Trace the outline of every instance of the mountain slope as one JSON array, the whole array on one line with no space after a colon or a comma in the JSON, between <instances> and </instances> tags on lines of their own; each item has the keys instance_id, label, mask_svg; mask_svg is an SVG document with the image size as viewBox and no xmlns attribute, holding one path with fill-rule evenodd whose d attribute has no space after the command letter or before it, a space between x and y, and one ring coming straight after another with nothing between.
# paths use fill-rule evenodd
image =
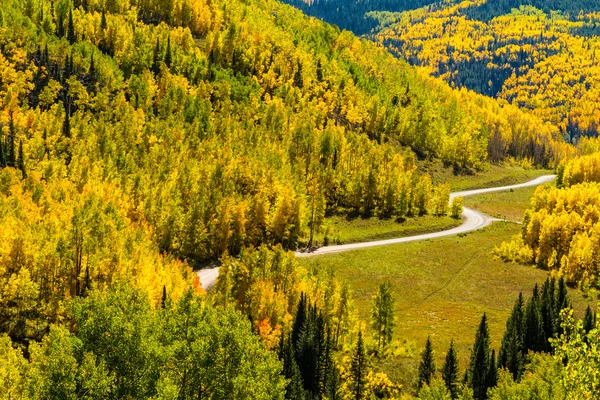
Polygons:
<instances>
[{"instance_id":1,"label":"mountain slope","mask_svg":"<svg viewBox=\"0 0 600 400\"><path fill-rule=\"evenodd\" d=\"M482 2L464 1L456 5L433 11L423 10L414 11L399 17L398 23L378 33L378 40L401 57L416 65L424 66L428 72L441 77L456 87L465 87L490 96L499 98L530 112L560 128L561 132L571 140L583 135L597 135L600 115L595 105L599 95L596 89L600 80L596 59L600 42L597 36L598 14L590 10L599 10L600 5L594 2L558 2L490 1Z\"/></svg>"}]
</instances>

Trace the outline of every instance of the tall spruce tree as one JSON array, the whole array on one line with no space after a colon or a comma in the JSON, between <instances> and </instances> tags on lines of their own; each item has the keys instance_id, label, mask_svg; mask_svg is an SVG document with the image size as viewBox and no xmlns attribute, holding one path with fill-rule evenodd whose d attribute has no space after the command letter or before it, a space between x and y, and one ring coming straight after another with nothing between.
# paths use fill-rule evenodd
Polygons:
<instances>
[{"instance_id":1,"label":"tall spruce tree","mask_svg":"<svg viewBox=\"0 0 600 400\"><path fill-rule=\"evenodd\" d=\"M362 332L359 332L358 337L357 344L354 352L352 358L350 370L350 378L351 398L355 400L360 400L365 398L365 389L367 370L367 359L362 336Z\"/></svg>"},{"instance_id":2,"label":"tall spruce tree","mask_svg":"<svg viewBox=\"0 0 600 400\"><path fill-rule=\"evenodd\" d=\"M6 154L5 148L6 146L1 128L0 130L0 168L2 168L6 167L7 163Z\"/></svg>"},{"instance_id":3,"label":"tall spruce tree","mask_svg":"<svg viewBox=\"0 0 600 400\"><path fill-rule=\"evenodd\" d=\"M418 388L421 389L425 385L429 385L436 372L436 368L435 363L432 345L430 337L428 336L425 347L421 355L421 360L419 365L418 376Z\"/></svg>"},{"instance_id":4,"label":"tall spruce tree","mask_svg":"<svg viewBox=\"0 0 600 400\"><path fill-rule=\"evenodd\" d=\"M75 44L76 40L74 29L74 25L72 11L71 9L69 12L68 20L67 35L67 39L70 44Z\"/></svg>"},{"instance_id":5,"label":"tall spruce tree","mask_svg":"<svg viewBox=\"0 0 600 400\"><path fill-rule=\"evenodd\" d=\"M280 341L279 353L279 357L283 365L282 375L288 380L286 387L286 399L293 400L302 400L306 398L306 394L303 385L301 374L295 359L295 352L290 333L286 336L282 334Z\"/></svg>"},{"instance_id":6,"label":"tall spruce tree","mask_svg":"<svg viewBox=\"0 0 600 400\"><path fill-rule=\"evenodd\" d=\"M445 384L453 399L457 398L458 394L459 378L459 367L457 355L456 351L454 347L454 343L452 339L450 346L446 355L445 361L442 368L442 378Z\"/></svg>"},{"instance_id":7,"label":"tall spruce tree","mask_svg":"<svg viewBox=\"0 0 600 400\"><path fill-rule=\"evenodd\" d=\"M158 38L157 37L156 42L155 49L153 55L152 71L153 71L156 76L160 73L160 62L162 61L160 53L160 43Z\"/></svg>"},{"instance_id":8,"label":"tall spruce tree","mask_svg":"<svg viewBox=\"0 0 600 400\"><path fill-rule=\"evenodd\" d=\"M302 291L300 298L294 320L292 328L291 338L293 344L297 343L300 335L300 332L304 325L307 317L307 301L306 294Z\"/></svg>"},{"instance_id":9,"label":"tall spruce tree","mask_svg":"<svg viewBox=\"0 0 600 400\"><path fill-rule=\"evenodd\" d=\"M543 351L548 352L552 352L552 347L548 339L553 338L556 332L556 325L555 327L556 319L555 312L556 308L555 301L556 301L555 294L556 284L554 278L548 278L545 282L542 288L541 305L540 309L544 333L545 339L545 347Z\"/></svg>"},{"instance_id":10,"label":"tall spruce tree","mask_svg":"<svg viewBox=\"0 0 600 400\"><path fill-rule=\"evenodd\" d=\"M8 150L7 166L15 168L16 166L16 157L15 148L16 134L16 130L13 119L12 113L10 114L9 125Z\"/></svg>"},{"instance_id":11,"label":"tall spruce tree","mask_svg":"<svg viewBox=\"0 0 600 400\"><path fill-rule=\"evenodd\" d=\"M546 350L546 341L540 309L540 301L538 285L536 284L534 288L533 293L527 304L524 322L524 343L523 347L525 352L529 351L540 352Z\"/></svg>"},{"instance_id":12,"label":"tall spruce tree","mask_svg":"<svg viewBox=\"0 0 600 400\"><path fill-rule=\"evenodd\" d=\"M386 347L392 340L395 323L394 322L394 310L395 302L392 293L392 287L390 282L386 281L381 284L373 298L371 321L371 325L378 343L379 350Z\"/></svg>"},{"instance_id":13,"label":"tall spruce tree","mask_svg":"<svg viewBox=\"0 0 600 400\"><path fill-rule=\"evenodd\" d=\"M483 400L487 398L488 380L490 356L490 340L486 314L484 313L476 334L474 346L472 351L468 374L469 384L473 391L473 396L475 400Z\"/></svg>"},{"instance_id":14,"label":"tall spruce tree","mask_svg":"<svg viewBox=\"0 0 600 400\"><path fill-rule=\"evenodd\" d=\"M489 362L488 363L488 371L486 380L486 384L487 388L491 388L497 386L498 380L498 370L496 361L495 350L492 349L492 351Z\"/></svg>"},{"instance_id":15,"label":"tall spruce tree","mask_svg":"<svg viewBox=\"0 0 600 400\"><path fill-rule=\"evenodd\" d=\"M17 165L22 174L23 179L27 178L23 149L23 146L22 141L19 141L19 149L18 156Z\"/></svg>"},{"instance_id":16,"label":"tall spruce tree","mask_svg":"<svg viewBox=\"0 0 600 400\"><path fill-rule=\"evenodd\" d=\"M560 311L566 308L570 308L571 306L570 301L567 290L566 284L563 276L561 276L558 283L555 305L555 323L557 336L563 333L561 325L560 316Z\"/></svg>"},{"instance_id":17,"label":"tall spruce tree","mask_svg":"<svg viewBox=\"0 0 600 400\"><path fill-rule=\"evenodd\" d=\"M524 322L524 302L522 293L520 293L516 301L511 314L506 324L506 330L501 345L498 358L498 363L501 368L505 368L512 373L514 381L519 380L522 374L524 366L523 332Z\"/></svg>"},{"instance_id":18,"label":"tall spruce tree","mask_svg":"<svg viewBox=\"0 0 600 400\"><path fill-rule=\"evenodd\" d=\"M170 68L172 63L172 53L170 37L169 35L167 42L167 45L166 52L164 60L165 64L168 68Z\"/></svg>"},{"instance_id":19,"label":"tall spruce tree","mask_svg":"<svg viewBox=\"0 0 600 400\"><path fill-rule=\"evenodd\" d=\"M589 304L586 310L585 315L583 322L583 327L586 333L589 333L595 326L595 317L591 310Z\"/></svg>"}]
</instances>

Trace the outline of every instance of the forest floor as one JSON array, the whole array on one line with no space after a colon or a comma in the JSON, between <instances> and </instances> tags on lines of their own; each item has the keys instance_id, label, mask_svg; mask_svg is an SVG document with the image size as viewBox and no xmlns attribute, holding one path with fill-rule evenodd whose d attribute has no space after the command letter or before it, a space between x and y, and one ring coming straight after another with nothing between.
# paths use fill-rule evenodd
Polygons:
<instances>
[{"instance_id":1,"label":"forest floor","mask_svg":"<svg viewBox=\"0 0 600 400\"><path fill-rule=\"evenodd\" d=\"M392 284L396 301L396 326L391 354L384 358L375 360L375 367L384 371L396 382L402 384L409 392L414 388L420 354L427 337L431 336L436 354L437 366L441 368L450 340L454 339L463 371L467 366L476 328L484 312L488 315L493 349L498 350L508 316L520 291L528 298L535 283L541 285L548 276L548 272L528 266L506 263L496 259L491 253L495 246L520 233L520 226L512 222L498 222L484 229L463 235L410 243L365 249L304 259L300 262L309 267L332 269L338 278L348 283L353 291L354 306L358 317L368 331L372 297L380 283L389 280ZM475 196L467 204L486 213L518 221L529 204L529 197L535 189L527 188L509 192ZM574 289L570 294L578 316L582 317L586 306L595 302Z\"/></svg>"}]
</instances>

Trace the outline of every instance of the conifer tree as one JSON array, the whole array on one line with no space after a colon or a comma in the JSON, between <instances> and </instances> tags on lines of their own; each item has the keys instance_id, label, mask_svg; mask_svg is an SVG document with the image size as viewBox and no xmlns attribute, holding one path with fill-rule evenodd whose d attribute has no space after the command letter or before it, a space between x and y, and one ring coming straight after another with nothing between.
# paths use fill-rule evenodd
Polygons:
<instances>
[{"instance_id":1,"label":"conifer tree","mask_svg":"<svg viewBox=\"0 0 600 400\"><path fill-rule=\"evenodd\" d=\"M286 399L295 400L305 398L305 394L301 374L295 359L295 353L292 342L291 334L287 334L287 338L282 334L280 342L279 357L282 362L283 366L282 374L288 381L286 388Z\"/></svg>"},{"instance_id":2,"label":"conifer tree","mask_svg":"<svg viewBox=\"0 0 600 400\"><path fill-rule=\"evenodd\" d=\"M472 351L468 374L469 384L473 391L473 396L475 400L483 400L487 398L488 380L490 356L490 340L486 314L484 313L475 337L475 343Z\"/></svg>"},{"instance_id":3,"label":"conifer tree","mask_svg":"<svg viewBox=\"0 0 600 400\"><path fill-rule=\"evenodd\" d=\"M589 333L595 326L595 317L591 310L589 304L586 310L585 315L583 322L583 327L586 333Z\"/></svg>"},{"instance_id":4,"label":"conifer tree","mask_svg":"<svg viewBox=\"0 0 600 400\"><path fill-rule=\"evenodd\" d=\"M16 130L13 119L12 113L11 112L9 122L9 135L8 140L9 138L8 149L7 166L15 168L16 166L15 142L16 140Z\"/></svg>"},{"instance_id":5,"label":"conifer tree","mask_svg":"<svg viewBox=\"0 0 600 400\"><path fill-rule=\"evenodd\" d=\"M442 379L444 380L445 384L453 399L457 398L458 393L459 377L459 367L458 360L453 340L452 339L450 346L446 355L445 361L442 368Z\"/></svg>"},{"instance_id":6,"label":"conifer tree","mask_svg":"<svg viewBox=\"0 0 600 400\"><path fill-rule=\"evenodd\" d=\"M294 346L298 341L299 336L302 329L305 323L307 316L307 301L306 294L302 291L300 298L295 317L292 328L291 339Z\"/></svg>"},{"instance_id":7,"label":"conifer tree","mask_svg":"<svg viewBox=\"0 0 600 400\"><path fill-rule=\"evenodd\" d=\"M501 368L505 368L512 373L514 381L519 379L523 371L524 356L523 347L523 334L524 304L522 292L520 293L518 298L515 303L513 310L506 324L506 330L501 345L498 358L498 364Z\"/></svg>"},{"instance_id":8,"label":"conifer tree","mask_svg":"<svg viewBox=\"0 0 600 400\"><path fill-rule=\"evenodd\" d=\"M160 43L158 38L157 37L155 47L153 55L153 59L152 70L156 76L157 75L158 75L160 71L160 64L161 60L160 55Z\"/></svg>"},{"instance_id":9,"label":"conifer tree","mask_svg":"<svg viewBox=\"0 0 600 400\"><path fill-rule=\"evenodd\" d=\"M523 348L525 353L530 350L537 352L545 351L547 338L545 338L543 324L540 311L540 301L537 283L534 288L532 297L528 301L525 314L524 325L524 343Z\"/></svg>"},{"instance_id":10,"label":"conifer tree","mask_svg":"<svg viewBox=\"0 0 600 400\"><path fill-rule=\"evenodd\" d=\"M355 400L362 400L365 396L365 380L367 373L367 359L362 336L362 332L359 331L357 343L352 359L350 371L350 376L351 398Z\"/></svg>"},{"instance_id":11,"label":"conifer tree","mask_svg":"<svg viewBox=\"0 0 600 400\"><path fill-rule=\"evenodd\" d=\"M19 141L19 148L17 165L20 170L22 174L22 178L25 179L27 176L23 151L23 148L22 141Z\"/></svg>"},{"instance_id":12,"label":"conifer tree","mask_svg":"<svg viewBox=\"0 0 600 400\"><path fill-rule=\"evenodd\" d=\"M165 57L164 61L166 66L169 68L171 67L172 61L172 54L170 37L169 35L167 42L167 45Z\"/></svg>"},{"instance_id":13,"label":"conifer tree","mask_svg":"<svg viewBox=\"0 0 600 400\"><path fill-rule=\"evenodd\" d=\"M429 385L436 372L435 362L433 353L432 344L429 336L428 336L425 347L421 355L421 361L419 365L418 378L418 388L421 389L425 385Z\"/></svg>"},{"instance_id":14,"label":"conifer tree","mask_svg":"<svg viewBox=\"0 0 600 400\"><path fill-rule=\"evenodd\" d=\"M559 336L562 332L560 317L560 311L566 308L570 308L570 298L569 300L566 284L563 276L561 276L559 280L558 285L555 304L555 320L556 332Z\"/></svg>"},{"instance_id":15,"label":"conifer tree","mask_svg":"<svg viewBox=\"0 0 600 400\"><path fill-rule=\"evenodd\" d=\"M492 351L488 365L487 383L486 384L487 388L491 388L497 386L498 380L498 370L496 361L495 350L492 349Z\"/></svg>"},{"instance_id":16,"label":"conifer tree","mask_svg":"<svg viewBox=\"0 0 600 400\"><path fill-rule=\"evenodd\" d=\"M63 135L65 138L69 138L71 137L70 118L70 113L68 109L66 107L65 110L65 118L63 122Z\"/></svg>"},{"instance_id":17,"label":"conifer tree","mask_svg":"<svg viewBox=\"0 0 600 400\"><path fill-rule=\"evenodd\" d=\"M74 44L76 42L76 38L75 36L73 19L72 10L70 10L69 13L68 22L67 35L67 39L70 44Z\"/></svg>"},{"instance_id":18,"label":"conifer tree","mask_svg":"<svg viewBox=\"0 0 600 400\"><path fill-rule=\"evenodd\" d=\"M163 285L162 297L161 302L161 308L164 309L165 309L167 300L167 296L166 285Z\"/></svg>"},{"instance_id":19,"label":"conifer tree","mask_svg":"<svg viewBox=\"0 0 600 400\"><path fill-rule=\"evenodd\" d=\"M5 144L2 131L0 129L0 168L2 168L6 167L7 163L5 147Z\"/></svg>"},{"instance_id":20,"label":"conifer tree","mask_svg":"<svg viewBox=\"0 0 600 400\"><path fill-rule=\"evenodd\" d=\"M541 306L540 309L541 315L545 338L545 346L544 351L548 352L552 352L552 347L548 339L555 337L556 328L555 324L556 320L555 311L556 308L555 303L555 280L548 278L542 288Z\"/></svg>"},{"instance_id":21,"label":"conifer tree","mask_svg":"<svg viewBox=\"0 0 600 400\"><path fill-rule=\"evenodd\" d=\"M375 334L375 339L377 340L379 350L386 347L392 340L395 323L394 322L394 310L395 302L392 295L392 287L390 282L388 281L381 283L377 292L373 298L372 308L371 325Z\"/></svg>"}]
</instances>

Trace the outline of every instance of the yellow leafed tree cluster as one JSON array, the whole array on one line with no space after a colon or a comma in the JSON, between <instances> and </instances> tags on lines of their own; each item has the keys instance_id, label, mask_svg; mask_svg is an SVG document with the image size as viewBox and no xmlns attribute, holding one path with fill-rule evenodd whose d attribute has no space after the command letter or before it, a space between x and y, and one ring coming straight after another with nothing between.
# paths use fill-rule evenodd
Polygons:
<instances>
[{"instance_id":1,"label":"yellow leafed tree cluster","mask_svg":"<svg viewBox=\"0 0 600 400\"><path fill-rule=\"evenodd\" d=\"M557 271L566 277L568 282L586 287L599 285L600 273L600 173L600 154L597 153L568 161L559 167L559 187L542 187L537 190L531 202L531 208L527 211L523 220L522 233L511 242L502 244L495 252L505 259L528 263L532 262L540 267Z\"/></svg>"}]
</instances>

